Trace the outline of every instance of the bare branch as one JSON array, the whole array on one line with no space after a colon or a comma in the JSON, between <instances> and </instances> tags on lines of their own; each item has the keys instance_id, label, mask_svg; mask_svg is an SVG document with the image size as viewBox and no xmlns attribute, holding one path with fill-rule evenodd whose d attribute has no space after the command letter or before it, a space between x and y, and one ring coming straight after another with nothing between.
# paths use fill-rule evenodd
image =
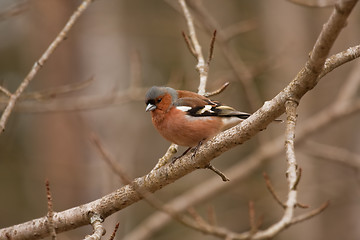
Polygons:
<instances>
[{"instance_id":1,"label":"bare branch","mask_svg":"<svg viewBox=\"0 0 360 240\"><path fill-rule=\"evenodd\" d=\"M207 223L193 207L189 207L187 211L194 220L198 226L207 226Z\"/></svg>"},{"instance_id":2,"label":"bare branch","mask_svg":"<svg viewBox=\"0 0 360 240\"><path fill-rule=\"evenodd\" d=\"M244 33L248 32L255 29L256 28L258 24L256 20L254 19L249 19L247 20L241 21L226 27L221 30L222 34L224 43L228 41L238 35Z\"/></svg>"},{"instance_id":3,"label":"bare branch","mask_svg":"<svg viewBox=\"0 0 360 240\"><path fill-rule=\"evenodd\" d=\"M255 202L251 201L249 203L249 218L250 226L251 230L250 228L250 233L251 235L255 234L258 230L258 226L256 221L256 217L254 203Z\"/></svg>"},{"instance_id":4,"label":"bare branch","mask_svg":"<svg viewBox=\"0 0 360 240\"><path fill-rule=\"evenodd\" d=\"M128 89L116 93L112 93L104 95L94 96L91 95L87 96L75 97L71 97L47 100L35 102L34 101L30 101L18 102L16 109L17 111L34 113L55 112L88 111L111 106L115 104L126 103L132 101L136 101L143 98L148 88L140 88L135 91L132 89Z\"/></svg>"},{"instance_id":5,"label":"bare branch","mask_svg":"<svg viewBox=\"0 0 360 240\"><path fill-rule=\"evenodd\" d=\"M303 214L293 218L291 222L291 224L294 224L299 223L303 221L307 220L319 214L325 210L329 205L329 201L327 201L318 208Z\"/></svg>"},{"instance_id":6,"label":"bare branch","mask_svg":"<svg viewBox=\"0 0 360 240\"><path fill-rule=\"evenodd\" d=\"M100 215L96 213L92 213L92 215L90 219L90 223L92 226L94 231L92 235L89 235L84 238L84 240L100 240L101 238L105 233L106 232L103 226L102 225L103 220Z\"/></svg>"},{"instance_id":7,"label":"bare branch","mask_svg":"<svg viewBox=\"0 0 360 240\"><path fill-rule=\"evenodd\" d=\"M320 79L321 78L325 75L343 64L353 60L360 57L360 45L359 45L348 48L348 49L333 55L327 58L324 64L324 67L318 78Z\"/></svg>"},{"instance_id":8,"label":"bare branch","mask_svg":"<svg viewBox=\"0 0 360 240\"><path fill-rule=\"evenodd\" d=\"M266 185L269 191L278 204L284 209L286 208L286 204L283 203L275 192L275 191L271 183L269 176L264 171L263 175L265 179Z\"/></svg>"},{"instance_id":9,"label":"bare branch","mask_svg":"<svg viewBox=\"0 0 360 240\"><path fill-rule=\"evenodd\" d=\"M214 208L214 206L213 205L209 205L207 210L209 211L207 211L208 215L208 221L210 225L215 226L217 225L216 214Z\"/></svg>"},{"instance_id":10,"label":"bare branch","mask_svg":"<svg viewBox=\"0 0 360 240\"><path fill-rule=\"evenodd\" d=\"M297 117L296 110L298 103L292 100L288 100L285 104L287 117L286 125L285 142L285 149L288 166L286 173L288 179L289 187L288 199L286 205L287 208L285 212L289 211L288 219L292 219L293 209L287 210L290 208L294 208L297 202L296 197L297 199L296 186L298 182L297 168L298 168L296 159L295 154L295 129Z\"/></svg>"},{"instance_id":11,"label":"bare branch","mask_svg":"<svg viewBox=\"0 0 360 240\"><path fill-rule=\"evenodd\" d=\"M175 144L171 144L167 150L163 157L161 157L156 165L153 169L153 170L151 171L156 170L167 164L172 158L172 157L176 152L177 154L178 147L179 146Z\"/></svg>"},{"instance_id":12,"label":"bare branch","mask_svg":"<svg viewBox=\"0 0 360 240\"><path fill-rule=\"evenodd\" d=\"M195 29L192 16L191 15L186 3L185 0L179 0L179 2L182 8L184 15L186 19L189 31L190 38L194 52L193 54L195 55L198 61L196 68L198 71L200 75L200 82L198 90L198 94L203 95L206 91L206 84L208 76L208 66L205 61L202 52L202 50L197 38Z\"/></svg>"},{"instance_id":13,"label":"bare branch","mask_svg":"<svg viewBox=\"0 0 360 240\"><path fill-rule=\"evenodd\" d=\"M347 166L351 167L355 169L360 169L360 154L357 154L343 148L337 147L311 141L312 142L307 142L305 150L306 153L318 158L321 158L343 164Z\"/></svg>"},{"instance_id":14,"label":"bare branch","mask_svg":"<svg viewBox=\"0 0 360 240\"><path fill-rule=\"evenodd\" d=\"M257 233L254 237L256 239L270 238L274 236L289 225L294 215L294 209L297 203L297 192L294 188L297 180L297 165L294 150L295 129L297 116L296 113L297 102L290 100L285 103L286 107L287 119L286 125L285 144L286 158L288 165L286 173L287 173L288 185L288 196L287 200L285 204L286 208L282 219L265 230Z\"/></svg>"},{"instance_id":15,"label":"bare branch","mask_svg":"<svg viewBox=\"0 0 360 240\"><path fill-rule=\"evenodd\" d=\"M54 216L53 206L51 193L50 190L50 186L48 178L45 182L47 195L48 215L47 213L48 223L48 224L50 231L50 233L52 240L56 240L57 239L56 230L54 224L53 216Z\"/></svg>"},{"instance_id":16,"label":"bare branch","mask_svg":"<svg viewBox=\"0 0 360 240\"><path fill-rule=\"evenodd\" d=\"M300 167L298 168L297 169L297 177L293 187L293 190L297 190L297 185L299 184L302 174L302 168Z\"/></svg>"},{"instance_id":17,"label":"bare branch","mask_svg":"<svg viewBox=\"0 0 360 240\"><path fill-rule=\"evenodd\" d=\"M51 99L55 98L60 95L70 93L84 89L90 85L94 80L94 77L92 77L86 80L68 84L64 85L54 88L42 90L36 92L24 93L20 96L19 101L30 100L44 101L47 99Z\"/></svg>"},{"instance_id":18,"label":"bare branch","mask_svg":"<svg viewBox=\"0 0 360 240\"><path fill-rule=\"evenodd\" d=\"M197 61L197 54L191 42L191 41L187 35L184 31L182 31L182 35L185 41L188 48L191 53L195 58Z\"/></svg>"},{"instance_id":19,"label":"bare branch","mask_svg":"<svg viewBox=\"0 0 360 240\"><path fill-rule=\"evenodd\" d=\"M360 81L360 62L357 62L350 73L346 81L340 89L337 98L337 103L338 101L340 105L341 104L346 101L351 101L351 99L355 96L359 89ZM360 45L359 47L359 57L360 55Z\"/></svg>"},{"instance_id":20,"label":"bare branch","mask_svg":"<svg viewBox=\"0 0 360 240\"><path fill-rule=\"evenodd\" d=\"M1 86L0 87L0 92L4 93L6 96L11 97L11 95L12 95L10 91L9 91L5 88Z\"/></svg>"},{"instance_id":21,"label":"bare branch","mask_svg":"<svg viewBox=\"0 0 360 240\"><path fill-rule=\"evenodd\" d=\"M326 7L333 6L335 4L336 0L303 0L286 0L296 4L309 7Z\"/></svg>"},{"instance_id":22,"label":"bare branch","mask_svg":"<svg viewBox=\"0 0 360 240\"><path fill-rule=\"evenodd\" d=\"M220 94L221 93L228 87L230 83L228 82L225 83L218 89L212 92L208 92L204 94L205 97L209 97Z\"/></svg>"},{"instance_id":23,"label":"bare branch","mask_svg":"<svg viewBox=\"0 0 360 240\"><path fill-rule=\"evenodd\" d=\"M215 30L214 30L211 41L209 50L209 54L207 62L208 67L213 57L214 45L216 37L216 35L217 31Z\"/></svg>"},{"instance_id":24,"label":"bare branch","mask_svg":"<svg viewBox=\"0 0 360 240\"><path fill-rule=\"evenodd\" d=\"M27 8L28 3L27 1L23 1L23 2L16 3L8 8L0 12L0 21L2 21L14 16L18 15L24 12Z\"/></svg>"},{"instance_id":25,"label":"bare branch","mask_svg":"<svg viewBox=\"0 0 360 240\"><path fill-rule=\"evenodd\" d=\"M83 0L83 1L76 11L72 15L64 27L57 36L40 58L37 60L28 74L22 82L17 89L14 94L11 94L11 96L4 111L1 116L0 121L0 134L4 131L6 123L18 99L26 88L46 62L54 51L65 38L72 27L77 20L87 8L93 0Z\"/></svg>"},{"instance_id":26,"label":"bare branch","mask_svg":"<svg viewBox=\"0 0 360 240\"><path fill-rule=\"evenodd\" d=\"M214 172L221 177L224 182L230 181L230 179L226 177L224 173L223 173L212 165L210 164L207 166L205 167L207 168Z\"/></svg>"},{"instance_id":27,"label":"bare branch","mask_svg":"<svg viewBox=\"0 0 360 240\"><path fill-rule=\"evenodd\" d=\"M112 234L109 239L110 240L114 240L116 233L119 227L120 223L117 223Z\"/></svg>"}]
</instances>

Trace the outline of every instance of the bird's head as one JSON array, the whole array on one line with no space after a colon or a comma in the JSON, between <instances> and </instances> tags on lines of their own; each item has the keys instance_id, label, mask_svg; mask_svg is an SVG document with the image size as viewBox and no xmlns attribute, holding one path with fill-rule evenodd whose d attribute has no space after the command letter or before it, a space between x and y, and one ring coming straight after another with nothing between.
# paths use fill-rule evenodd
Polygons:
<instances>
[{"instance_id":1,"label":"bird's head","mask_svg":"<svg viewBox=\"0 0 360 240\"><path fill-rule=\"evenodd\" d=\"M177 99L178 95L176 91L172 88L168 87L163 87L153 86L147 91L145 99L146 109L147 113L149 111L161 110L159 111L167 111Z\"/></svg>"}]
</instances>

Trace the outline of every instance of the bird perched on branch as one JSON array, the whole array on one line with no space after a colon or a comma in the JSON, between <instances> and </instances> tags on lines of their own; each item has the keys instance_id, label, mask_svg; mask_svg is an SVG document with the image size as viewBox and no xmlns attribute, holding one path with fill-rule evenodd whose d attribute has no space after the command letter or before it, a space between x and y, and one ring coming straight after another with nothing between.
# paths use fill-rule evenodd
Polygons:
<instances>
[{"instance_id":1,"label":"bird perched on branch","mask_svg":"<svg viewBox=\"0 0 360 240\"><path fill-rule=\"evenodd\" d=\"M250 114L238 111L228 106L223 105L219 102L211 100L205 97L193 92L182 90L178 90L168 87L163 87L153 86L148 91L145 98L146 110L151 112L152 122L155 127L162 136L169 141L178 145L189 147L182 155L192 148L198 146L204 141L214 136L224 130L234 126L250 116Z\"/></svg>"}]
</instances>

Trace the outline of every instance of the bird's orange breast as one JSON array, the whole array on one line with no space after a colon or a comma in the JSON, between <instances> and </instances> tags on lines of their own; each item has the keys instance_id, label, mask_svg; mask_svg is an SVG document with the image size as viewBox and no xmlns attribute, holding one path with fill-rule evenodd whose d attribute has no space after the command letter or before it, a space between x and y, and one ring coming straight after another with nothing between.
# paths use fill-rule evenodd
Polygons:
<instances>
[{"instance_id":1,"label":"bird's orange breast","mask_svg":"<svg viewBox=\"0 0 360 240\"><path fill-rule=\"evenodd\" d=\"M221 131L222 124L220 118L216 117L193 117L186 115L186 113L175 108L173 108L166 112L155 109L152 113L152 121L154 125L161 135L166 139L176 144L183 146L192 147L197 145L201 141L209 138L215 135Z\"/></svg>"}]
</instances>

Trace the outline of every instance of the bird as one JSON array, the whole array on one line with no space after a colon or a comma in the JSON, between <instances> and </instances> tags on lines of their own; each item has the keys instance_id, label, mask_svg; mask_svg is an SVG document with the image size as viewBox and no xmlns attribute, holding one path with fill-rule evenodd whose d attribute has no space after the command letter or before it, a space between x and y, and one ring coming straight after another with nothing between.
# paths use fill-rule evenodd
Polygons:
<instances>
[{"instance_id":1,"label":"bird","mask_svg":"<svg viewBox=\"0 0 360 240\"><path fill-rule=\"evenodd\" d=\"M247 118L252 114L238 111L231 107L224 105L217 101L212 100L194 92L183 90L176 90L170 87L158 86L152 86L147 92L145 97L146 111L151 113L152 123L159 133L167 140L178 145L183 146L188 148L180 157L186 154L191 148L195 148L195 154L198 147L205 141L225 130L236 125Z\"/></svg>"}]
</instances>

